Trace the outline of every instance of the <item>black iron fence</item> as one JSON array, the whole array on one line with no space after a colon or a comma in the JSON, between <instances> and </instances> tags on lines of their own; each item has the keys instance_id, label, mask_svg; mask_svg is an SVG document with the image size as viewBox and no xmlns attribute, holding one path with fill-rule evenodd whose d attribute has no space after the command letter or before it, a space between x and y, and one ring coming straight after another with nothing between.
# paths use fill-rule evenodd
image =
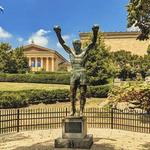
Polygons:
<instances>
[{"instance_id":1,"label":"black iron fence","mask_svg":"<svg viewBox=\"0 0 150 150\"><path fill-rule=\"evenodd\" d=\"M60 128L61 126L61 119L68 115L69 111L69 108L44 108L42 109L10 109L0 110L0 134L12 132L17 132L21 131L34 130L43 129ZM116 110L112 109L87 108L85 110L85 116L87 116L87 121L89 129L90 128L107 128L124 130L133 131L137 132L150 133L150 115L143 111L132 111L134 112Z\"/></svg>"}]
</instances>

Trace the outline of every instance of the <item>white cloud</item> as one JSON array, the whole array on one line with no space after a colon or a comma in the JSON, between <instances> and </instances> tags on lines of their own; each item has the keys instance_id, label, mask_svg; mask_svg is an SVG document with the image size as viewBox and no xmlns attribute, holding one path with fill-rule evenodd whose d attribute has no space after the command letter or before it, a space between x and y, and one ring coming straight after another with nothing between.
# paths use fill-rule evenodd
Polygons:
<instances>
[{"instance_id":1,"label":"white cloud","mask_svg":"<svg viewBox=\"0 0 150 150\"><path fill-rule=\"evenodd\" d=\"M72 38L68 35L64 35L61 37L65 40L64 41L70 40ZM57 46L58 48L62 48L62 47L59 42L57 42Z\"/></svg>"},{"instance_id":2,"label":"white cloud","mask_svg":"<svg viewBox=\"0 0 150 150\"><path fill-rule=\"evenodd\" d=\"M18 42L23 42L25 40L21 37L20 37L18 38L17 39Z\"/></svg>"},{"instance_id":3,"label":"white cloud","mask_svg":"<svg viewBox=\"0 0 150 150\"><path fill-rule=\"evenodd\" d=\"M49 41L48 42L48 37L46 35L51 31L47 30L41 29L36 32L37 33L32 34L32 35L28 40L27 42L30 44L33 42L38 45L40 45L46 47L47 46Z\"/></svg>"},{"instance_id":4,"label":"white cloud","mask_svg":"<svg viewBox=\"0 0 150 150\"><path fill-rule=\"evenodd\" d=\"M70 38L70 36L68 35L64 35L61 37L65 40L69 40Z\"/></svg>"},{"instance_id":5,"label":"white cloud","mask_svg":"<svg viewBox=\"0 0 150 150\"><path fill-rule=\"evenodd\" d=\"M13 37L12 36L12 34L11 34L5 30L1 27L0 28L0 39L5 39Z\"/></svg>"},{"instance_id":6,"label":"white cloud","mask_svg":"<svg viewBox=\"0 0 150 150\"><path fill-rule=\"evenodd\" d=\"M133 25L129 28L127 28L128 33L129 32L133 32L140 31L139 27L135 26L135 24Z\"/></svg>"}]
</instances>

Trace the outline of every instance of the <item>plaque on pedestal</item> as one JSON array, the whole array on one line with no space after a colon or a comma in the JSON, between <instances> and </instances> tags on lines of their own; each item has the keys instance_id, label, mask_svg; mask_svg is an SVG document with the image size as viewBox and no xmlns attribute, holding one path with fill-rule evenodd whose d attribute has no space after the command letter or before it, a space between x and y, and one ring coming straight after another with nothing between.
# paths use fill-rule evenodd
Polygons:
<instances>
[{"instance_id":1,"label":"plaque on pedestal","mask_svg":"<svg viewBox=\"0 0 150 150\"><path fill-rule=\"evenodd\" d=\"M78 117L72 116L74 117L70 116L72 117L67 117L62 120L62 137L65 138L84 138L87 134L87 121L86 117Z\"/></svg>"},{"instance_id":2,"label":"plaque on pedestal","mask_svg":"<svg viewBox=\"0 0 150 150\"><path fill-rule=\"evenodd\" d=\"M87 118L82 116L78 117L74 116L70 116L65 118L62 120L62 138L59 138L55 139L55 147L58 148L81 148L88 149L92 146L93 142L93 136L91 135L87 135Z\"/></svg>"}]
</instances>

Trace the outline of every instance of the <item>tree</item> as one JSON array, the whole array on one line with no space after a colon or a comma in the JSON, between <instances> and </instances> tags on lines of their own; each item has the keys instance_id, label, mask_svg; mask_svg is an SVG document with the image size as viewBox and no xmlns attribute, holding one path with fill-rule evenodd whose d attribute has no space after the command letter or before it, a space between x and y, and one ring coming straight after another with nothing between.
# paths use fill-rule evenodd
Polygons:
<instances>
[{"instance_id":1,"label":"tree","mask_svg":"<svg viewBox=\"0 0 150 150\"><path fill-rule=\"evenodd\" d=\"M100 32L98 38L97 43L94 49L90 50L87 55L86 63L86 67L88 79L89 84L94 85L106 84L108 79L113 77L116 71L116 67L112 60L110 56L109 49L107 48L106 47L104 43L103 37L101 33Z\"/></svg>"},{"instance_id":2,"label":"tree","mask_svg":"<svg viewBox=\"0 0 150 150\"><path fill-rule=\"evenodd\" d=\"M135 79L137 74L140 73L141 73L141 63L143 59L142 57L131 53L131 52L123 50L119 50L121 51L111 52L111 56L114 62L116 62L117 65L119 69L118 77L122 79L122 80L126 80L128 78L133 79L131 80Z\"/></svg>"},{"instance_id":3,"label":"tree","mask_svg":"<svg viewBox=\"0 0 150 150\"><path fill-rule=\"evenodd\" d=\"M149 75L150 65L149 61L150 63L150 55L144 55L144 56L141 62L141 66L139 67L141 67L141 71L144 77L148 75Z\"/></svg>"},{"instance_id":4,"label":"tree","mask_svg":"<svg viewBox=\"0 0 150 150\"><path fill-rule=\"evenodd\" d=\"M14 58L16 62L16 68L18 73L24 73L28 71L29 71L28 60L26 56L25 58L23 51L23 47L19 47L15 49L14 48L12 58Z\"/></svg>"},{"instance_id":5,"label":"tree","mask_svg":"<svg viewBox=\"0 0 150 150\"><path fill-rule=\"evenodd\" d=\"M150 45L148 45L147 52L148 55L150 55Z\"/></svg>"},{"instance_id":6,"label":"tree","mask_svg":"<svg viewBox=\"0 0 150 150\"><path fill-rule=\"evenodd\" d=\"M15 48L17 49L12 49L10 45L7 43L0 43L0 72L9 73L24 73L30 70L29 69L27 58L24 55L23 51L23 47Z\"/></svg>"},{"instance_id":7,"label":"tree","mask_svg":"<svg viewBox=\"0 0 150 150\"><path fill-rule=\"evenodd\" d=\"M0 72L7 72L9 60L10 60L10 56L9 52L11 51L11 46L7 43L0 43Z\"/></svg>"},{"instance_id":8,"label":"tree","mask_svg":"<svg viewBox=\"0 0 150 150\"><path fill-rule=\"evenodd\" d=\"M130 27L134 25L135 26L139 27L140 31L141 31L141 33L137 38L137 39L142 40L148 39L150 37L148 37L150 33L150 0L130 0L130 1L127 7L128 15L128 27Z\"/></svg>"}]
</instances>

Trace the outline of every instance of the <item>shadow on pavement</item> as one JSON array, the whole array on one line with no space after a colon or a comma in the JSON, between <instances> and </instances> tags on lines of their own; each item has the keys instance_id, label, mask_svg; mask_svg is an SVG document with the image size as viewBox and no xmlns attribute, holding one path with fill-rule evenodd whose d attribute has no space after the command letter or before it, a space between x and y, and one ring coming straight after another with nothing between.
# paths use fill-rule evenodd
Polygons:
<instances>
[{"instance_id":1,"label":"shadow on pavement","mask_svg":"<svg viewBox=\"0 0 150 150\"><path fill-rule=\"evenodd\" d=\"M53 143L48 141L49 142L45 142L36 144L29 146L24 146L13 149L14 150L78 150L80 149L72 149L68 148L70 149L64 148L62 149L54 148L54 144ZM94 143L90 150L115 150L115 148L113 145L106 143L105 145L104 143L100 144ZM82 149L81 150L85 150L83 149Z\"/></svg>"},{"instance_id":2,"label":"shadow on pavement","mask_svg":"<svg viewBox=\"0 0 150 150\"><path fill-rule=\"evenodd\" d=\"M141 146L143 150L150 150L150 142L148 142L144 144L139 145Z\"/></svg>"}]
</instances>

